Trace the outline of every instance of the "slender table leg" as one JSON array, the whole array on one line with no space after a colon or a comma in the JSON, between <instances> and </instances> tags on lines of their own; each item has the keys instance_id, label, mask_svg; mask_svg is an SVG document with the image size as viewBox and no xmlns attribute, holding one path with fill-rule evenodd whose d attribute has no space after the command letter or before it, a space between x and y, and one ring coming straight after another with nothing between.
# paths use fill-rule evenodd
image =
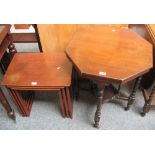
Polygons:
<instances>
[{"instance_id":1,"label":"slender table leg","mask_svg":"<svg viewBox=\"0 0 155 155\"><path fill-rule=\"evenodd\" d=\"M138 77L135 82L133 89L129 97L127 107L125 107L125 109L126 111L130 109L130 107L135 101L136 91L137 93L138 88L139 88L142 77Z\"/></svg>"},{"instance_id":2,"label":"slender table leg","mask_svg":"<svg viewBox=\"0 0 155 155\"><path fill-rule=\"evenodd\" d=\"M28 98L26 99L28 100L23 99L22 94L17 90L9 89L8 87L8 90L14 101L18 109L22 116L29 116L31 111L31 109L33 102L33 96L34 96L33 94L29 94Z\"/></svg>"},{"instance_id":3,"label":"slender table leg","mask_svg":"<svg viewBox=\"0 0 155 155\"><path fill-rule=\"evenodd\" d=\"M65 92L65 91L64 87L62 90L61 88L61 93L62 93L64 108L65 106L66 117L69 117L69 113L68 109L67 100Z\"/></svg>"},{"instance_id":4,"label":"slender table leg","mask_svg":"<svg viewBox=\"0 0 155 155\"><path fill-rule=\"evenodd\" d=\"M26 107L26 103L24 101L23 103L20 95L18 91L16 90L17 91L13 90L11 91L13 92L15 99L16 97L16 101L17 99L16 106L17 104L20 109L22 116L27 116L28 114Z\"/></svg>"},{"instance_id":5,"label":"slender table leg","mask_svg":"<svg viewBox=\"0 0 155 155\"><path fill-rule=\"evenodd\" d=\"M21 108L21 104L19 100L12 89L8 89L9 92L14 101L14 102L16 105L18 109L22 116L25 116L26 114L22 107Z\"/></svg>"},{"instance_id":6,"label":"slender table leg","mask_svg":"<svg viewBox=\"0 0 155 155\"><path fill-rule=\"evenodd\" d=\"M65 111L63 103L63 99L62 94L60 89L58 92L59 96L60 104L62 115L63 117L67 117L65 115Z\"/></svg>"},{"instance_id":7,"label":"slender table leg","mask_svg":"<svg viewBox=\"0 0 155 155\"><path fill-rule=\"evenodd\" d=\"M71 98L70 91L68 87L65 88L67 100L69 112L70 118L72 118L73 112L73 104L71 100Z\"/></svg>"},{"instance_id":8,"label":"slender table leg","mask_svg":"<svg viewBox=\"0 0 155 155\"><path fill-rule=\"evenodd\" d=\"M103 84L99 83L101 84L98 84L98 90L99 88L98 97L97 108L95 114L94 120L95 122L94 127L99 128L99 124L101 115L101 111L103 100L103 96L104 92L105 84L102 83Z\"/></svg>"},{"instance_id":9,"label":"slender table leg","mask_svg":"<svg viewBox=\"0 0 155 155\"><path fill-rule=\"evenodd\" d=\"M16 120L16 118L14 110L12 109L4 95L4 94L0 88L0 99L2 103L2 104L6 110L8 115L11 119Z\"/></svg>"},{"instance_id":10,"label":"slender table leg","mask_svg":"<svg viewBox=\"0 0 155 155\"><path fill-rule=\"evenodd\" d=\"M21 114L22 112L19 106L18 107L18 102L11 89L7 88L8 91L13 100L17 107L20 112Z\"/></svg>"},{"instance_id":11,"label":"slender table leg","mask_svg":"<svg viewBox=\"0 0 155 155\"><path fill-rule=\"evenodd\" d=\"M152 102L155 97L155 87L154 85L148 100L145 102L142 113L140 114L143 116L145 116L148 111L149 113L150 107Z\"/></svg>"}]
</instances>

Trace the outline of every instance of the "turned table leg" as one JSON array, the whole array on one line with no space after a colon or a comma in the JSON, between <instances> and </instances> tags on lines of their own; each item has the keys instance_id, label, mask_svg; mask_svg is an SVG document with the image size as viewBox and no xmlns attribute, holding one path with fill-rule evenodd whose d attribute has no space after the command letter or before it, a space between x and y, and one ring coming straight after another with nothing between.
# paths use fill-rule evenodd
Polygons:
<instances>
[{"instance_id":1,"label":"turned table leg","mask_svg":"<svg viewBox=\"0 0 155 155\"><path fill-rule=\"evenodd\" d=\"M16 118L14 110L12 109L4 95L4 94L0 88L0 99L3 106L6 110L8 115L11 119L16 120Z\"/></svg>"},{"instance_id":2,"label":"turned table leg","mask_svg":"<svg viewBox=\"0 0 155 155\"><path fill-rule=\"evenodd\" d=\"M17 51L14 44L11 42L8 47L9 51L12 55L12 58L16 52L17 54Z\"/></svg>"},{"instance_id":3,"label":"turned table leg","mask_svg":"<svg viewBox=\"0 0 155 155\"><path fill-rule=\"evenodd\" d=\"M9 52L8 54L7 51L6 51L1 59L0 66L1 69L2 71L4 75L6 71L15 53L17 53L17 51L14 44L11 42L10 43L8 46Z\"/></svg>"},{"instance_id":4,"label":"turned table leg","mask_svg":"<svg viewBox=\"0 0 155 155\"><path fill-rule=\"evenodd\" d=\"M137 93L138 88L139 88L142 77L138 77L135 82L133 89L129 97L127 107L125 107L125 109L126 111L130 109L130 107L135 101L136 91Z\"/></svg>"},{"instance_id":5,"label":"turned table leg","mask_svg":"<svg viewBox=\"0 0 155 155\"><path fill-rule=\"evenodd\" d=\"M140 114L143 116L145 116L146 113L149 112L151 104L155 96L155 87L154 85L148 100L145 102L142 113Z\"/></svg>"},{"instance_id":6,"label":"turned table leg","mask_svg":"<svg viewBox=\"0 0 155 155\"><path fill-rule=\"evenodd\" d=\"M98 87L99 88L98 95L97 108L95 114L94 120L95 122L94 127L99 128L99 124L101 115L101 111L103 99L104 90L105 86L104 84L99 84Z\"/></svg>"}]
</instances>

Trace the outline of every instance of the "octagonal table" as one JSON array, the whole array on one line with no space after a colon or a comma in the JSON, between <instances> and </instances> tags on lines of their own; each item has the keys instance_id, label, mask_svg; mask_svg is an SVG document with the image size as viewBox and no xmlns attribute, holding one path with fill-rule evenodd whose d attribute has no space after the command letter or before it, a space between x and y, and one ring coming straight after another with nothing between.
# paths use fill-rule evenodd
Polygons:
<instances>
[{"instance_id":1,"label":"octagonal table","mask_svg":"<svg viewBox=\"0 0 155 155\"><path fill-rule=\"evenodd\" d=\"M101 115L101 107L103 100L104 89L107 84L111 84L116 83L120 85L134 79L136 79L133 90L128 99L128 103L126 109L127 111L130 105L134 102L135 98L136 91L140 83L141 76L150 70L153 66L152 49L152 45L134 32L126 28L115 29L98 27L99 28L94 28L84 29L76 33L70 42L67 49L66 48L66 53L68 57L74 65L79 74L83 77L85 77L94 81L97 83L99 91L97 109L95 115L95 127L99 127L99 123Z\"/></svg>"}]
</instances>

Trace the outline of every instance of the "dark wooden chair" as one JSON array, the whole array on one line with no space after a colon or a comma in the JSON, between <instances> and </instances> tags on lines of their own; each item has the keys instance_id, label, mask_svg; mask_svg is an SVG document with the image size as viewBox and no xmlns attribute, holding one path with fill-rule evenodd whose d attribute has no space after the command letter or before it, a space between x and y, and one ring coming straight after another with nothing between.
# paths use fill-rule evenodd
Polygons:
<instances>
[{"instance_id":1,"label":"dark wooden chair","mask_svg":"<svg viewBox=\"0 0 155 155\"><path fill-rule=\"evenodd\" d=\"M154 101L155 97L155 63L154 58L153 56L154 66L154 67L150 73L146 75L144 80L145 80L143 83L142 84L142 90L145 102L145 103L142 110L141 115L144 116L145 116L147 112L148 113L150 109L155 109L155 105ZM149 38L148 40L152 43L153 47L153 52L155 52L155 24L145 24L145 28L144 32L147 33L148 38ZM145 84L144 82L147 81L149 82L146 82L150 84L147 85L147 87L143 84ZM151 89L151 91L150 92L147 90Z\"/></svg>"},{"instance_id":2,"label":"dark wooden chair","mask_svg":"<svg viewBox=\"0 0 155 155\"><path fill-rule=\"evenodd\" d=\"M6 74L5 73L13 57L16 52L16 49L14 43L13 45L13 40L11 35L10 32L10 27L12 26L8 25L0 25L0 68L2 72L2 74ZM15 120L16 116L15 118L15 113L14 111L9 104L3 92L2 91L1 87L0 89L0 100L3 106L6 110L8 114L8 116L14 120Z\"/></svg>"}]
</instances>

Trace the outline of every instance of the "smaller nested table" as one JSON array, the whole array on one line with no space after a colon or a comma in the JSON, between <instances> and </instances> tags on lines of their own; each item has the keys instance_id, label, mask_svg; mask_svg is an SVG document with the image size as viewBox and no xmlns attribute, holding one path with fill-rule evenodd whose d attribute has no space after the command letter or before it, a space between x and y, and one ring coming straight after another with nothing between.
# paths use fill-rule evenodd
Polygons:
<instances>
[{"instance_id":1,"label":"smaller nested table","mask_svg":"<svg viewBox=\"0 0 155 155\"><path fill-rule=\"evenodd\" d=\"M31 111L32 104L34 95L34 89L35 91L39 90L43 90L58 91L60 100L61 109L63 117L70 117L72 118L73 109L71 97L70 93L71 93L70 89L71 81L72 66L70 62L68 60L65 54L65 53L48 52L46 53L16 53L3 79L2 84L2 85L6 86L15 102L16 105L23 116L29 116Z\"/></svg>"}]
</instances>

